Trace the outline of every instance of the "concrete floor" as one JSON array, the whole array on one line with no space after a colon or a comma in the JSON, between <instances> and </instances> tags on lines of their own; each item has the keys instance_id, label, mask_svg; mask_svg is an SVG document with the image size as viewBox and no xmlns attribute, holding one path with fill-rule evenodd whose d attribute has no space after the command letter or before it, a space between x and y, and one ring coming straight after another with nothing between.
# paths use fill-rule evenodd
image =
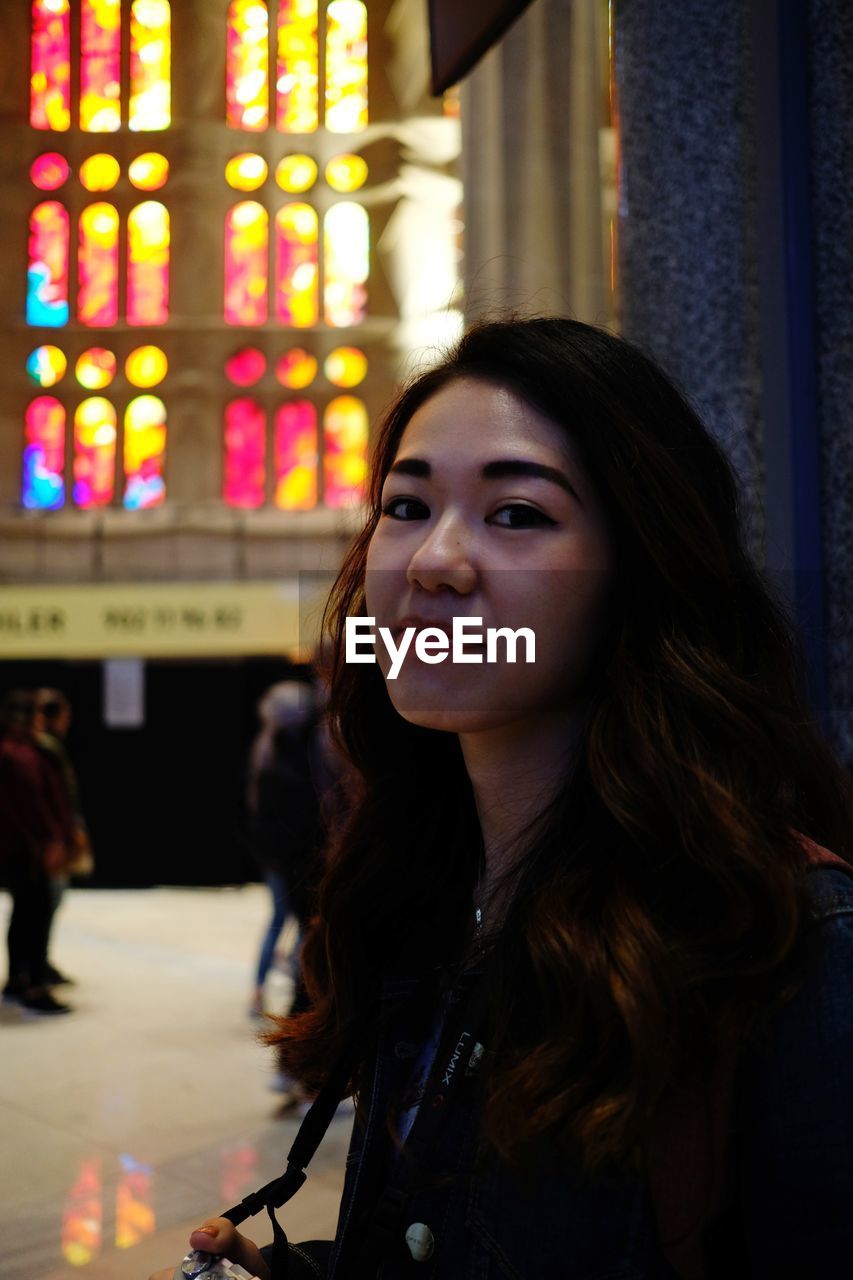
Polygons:
<instances>
[{"instance_id":1,"label":"concrete floor","mask_svg":"<svg viewBox=\"0 0 853 1280\"><path fill-rule=\"evenodd\" d=\"M51 1018L29 1014L9 1003L0 1004L0 1128L4 1157L0 1164L0 1274L6 1280L146 1280L152 1270L179 1262L191 1229L281 1172L299 1122L296 1114L278 1115L281 1097L268 1089L275 1069L271 1051L255 1043L256 1028L247 1015L252 966L269 907L266 887L254 885L236 889L69 890L55 923L52 960L78 983L55 994L75 1006L72 1014ZM331 1238L334 1231L353 1110L343 1105L310 1169L307 1184L279 1216L291 1239ZM289 995L288 979L277 973L270 978L270 1006L280 1010ZM262 1244L271 1238L265 1213L241 1228ZM4 934L10 899L0 892L0 928Z\"/></svg>"}]
</instances>

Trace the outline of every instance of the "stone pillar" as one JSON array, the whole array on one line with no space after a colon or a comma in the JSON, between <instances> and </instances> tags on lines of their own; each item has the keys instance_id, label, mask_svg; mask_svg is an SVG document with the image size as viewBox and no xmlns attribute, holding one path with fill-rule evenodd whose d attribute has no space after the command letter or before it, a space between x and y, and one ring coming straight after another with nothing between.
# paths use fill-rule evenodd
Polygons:
<instances>
[{"instance_id":1,"label":"stone pillar","mask_svg":"<svg viewBox=\"0 0 853 1280\"><path fill-rule=\"evenodd\" d=\"M591 322L608 323L613 320L599 158L606 103L606 35L604 6L584 0L537 0L512 26L502 41L484 57L462 85L463 163L465 233L465 299L467 320L506 309L528 312L558 312Z\"/></svg>"}]
</instances>

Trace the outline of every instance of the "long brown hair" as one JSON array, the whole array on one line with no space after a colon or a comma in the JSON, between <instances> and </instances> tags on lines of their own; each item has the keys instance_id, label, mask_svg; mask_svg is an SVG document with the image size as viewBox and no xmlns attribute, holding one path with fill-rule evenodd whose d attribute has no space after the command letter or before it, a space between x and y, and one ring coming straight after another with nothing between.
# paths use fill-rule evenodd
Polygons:
<instances>
[{"instance_id":1,"label":"long brown hair","mask_svg":"<svg viewBox=\"0 0 853 1280\"><path fill-rule=\"evenodd\" d=\"M393 711L378 666L343 663L345 617L364 613L365 553L379 518L381 487L413 411L450 380L475 377L511 389L569 432L604 507L616 552L612 604L590 680L589 709L575 767L527 847L515 895L495 945L490 1034L484 1068L483 1140L504 1158L521 1161L542 1136L554 1136L590 1170L637 1156L672 1088L711 1058L721 1035L743 1036L790 987L806 899L801 833L849 857L852 805L846 776L814 725L803 694L801 662L786 614L743 547L736 480L725 454L669 379L639 349L607 332L562 318L485 323L467 333L453 355L405 388L386 416L375 447L367 523L346 556L327 608L326 626L334 641L329 713L356 780L351 814L333 849L319 895L319 916L303 953L311 1010L283 1022L275 1036L286 1069L318 1085L344 1046L356 1041L366 1062L376 1027L375 994L382 974L454 963L466 947L480 844L472 793L456 736L411 725Z\"/></svg>"}]
</instances>

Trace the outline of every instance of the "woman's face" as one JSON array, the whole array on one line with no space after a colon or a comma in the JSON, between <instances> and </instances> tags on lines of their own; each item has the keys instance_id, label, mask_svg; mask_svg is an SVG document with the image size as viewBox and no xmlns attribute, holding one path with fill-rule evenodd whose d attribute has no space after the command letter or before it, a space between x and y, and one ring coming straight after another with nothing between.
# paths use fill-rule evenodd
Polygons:
<instances>
[{"instance_id":1,"label":"woman's face","mask_svg":"<svg viewBox=\"0 0 853 1280\"><path fill-rule=\"evenodd\" d=\"M366 612L390 631L399 647L404 623L417 629L396 678L388 679L393 660L378 637L375 651L394 707L408 721L427 727L463 733L494 729L577 710L583 699L585 674L596 642L604 597L611 574L611 550L602 507L564 430L509 389L472 379L460 379L442 388L416 411L406 427L382 491L381 516L367 551ZM415 654L415 635L426 626L437 626L451 641L453 617L482 618L475 631L502 627L531 629L535 636L535 662L525 662L525 641L519 641L515 664L506 661L507 645L497 642L498 662L428 664ZM466 651L486 659L487 650L467 644Z\"/></svg>"}]
</instances>

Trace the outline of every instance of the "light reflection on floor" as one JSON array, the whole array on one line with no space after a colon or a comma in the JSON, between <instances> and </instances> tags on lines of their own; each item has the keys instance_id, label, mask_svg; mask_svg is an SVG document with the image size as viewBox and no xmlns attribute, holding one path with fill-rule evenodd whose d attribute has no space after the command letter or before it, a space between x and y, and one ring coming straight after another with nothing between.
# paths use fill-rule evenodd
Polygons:
<instances>
[{"instance_id":1,"label":"light reflection on floor","mask_svg":"<svg viewBox=\"0 0 853 1280\"><path fill-rule=\"evenodd\" d=\"M246 1015L251 966L269 906L262 885L235 890L70 891L57 922L53 961L78 979L78 986L56 992L75 1005L75 1013L52 1020L24 1014L16 1005L0 1005L0 1120L5 1158L0 1164L0 1197L7 1226L2 1247L2 1280L145 1280L151 1270L178 1262L190 1230L209 1214L226 1208L280 1172L299 1118L278 1116L280 1098L268 1089L274 1067L270 1052L255 1043L255 1030ZM293 1240L329 1237L334 1230L352 1109L344 1106L313 1163L307 1184L281 1217ZM288 999L287 978L277 974L271 983L274 1008ZM263 1215L246 1227L261 1243L270 1237ZM5 934L9 898L0 892L0 930Z\"/></svg>"}]
</instances>

